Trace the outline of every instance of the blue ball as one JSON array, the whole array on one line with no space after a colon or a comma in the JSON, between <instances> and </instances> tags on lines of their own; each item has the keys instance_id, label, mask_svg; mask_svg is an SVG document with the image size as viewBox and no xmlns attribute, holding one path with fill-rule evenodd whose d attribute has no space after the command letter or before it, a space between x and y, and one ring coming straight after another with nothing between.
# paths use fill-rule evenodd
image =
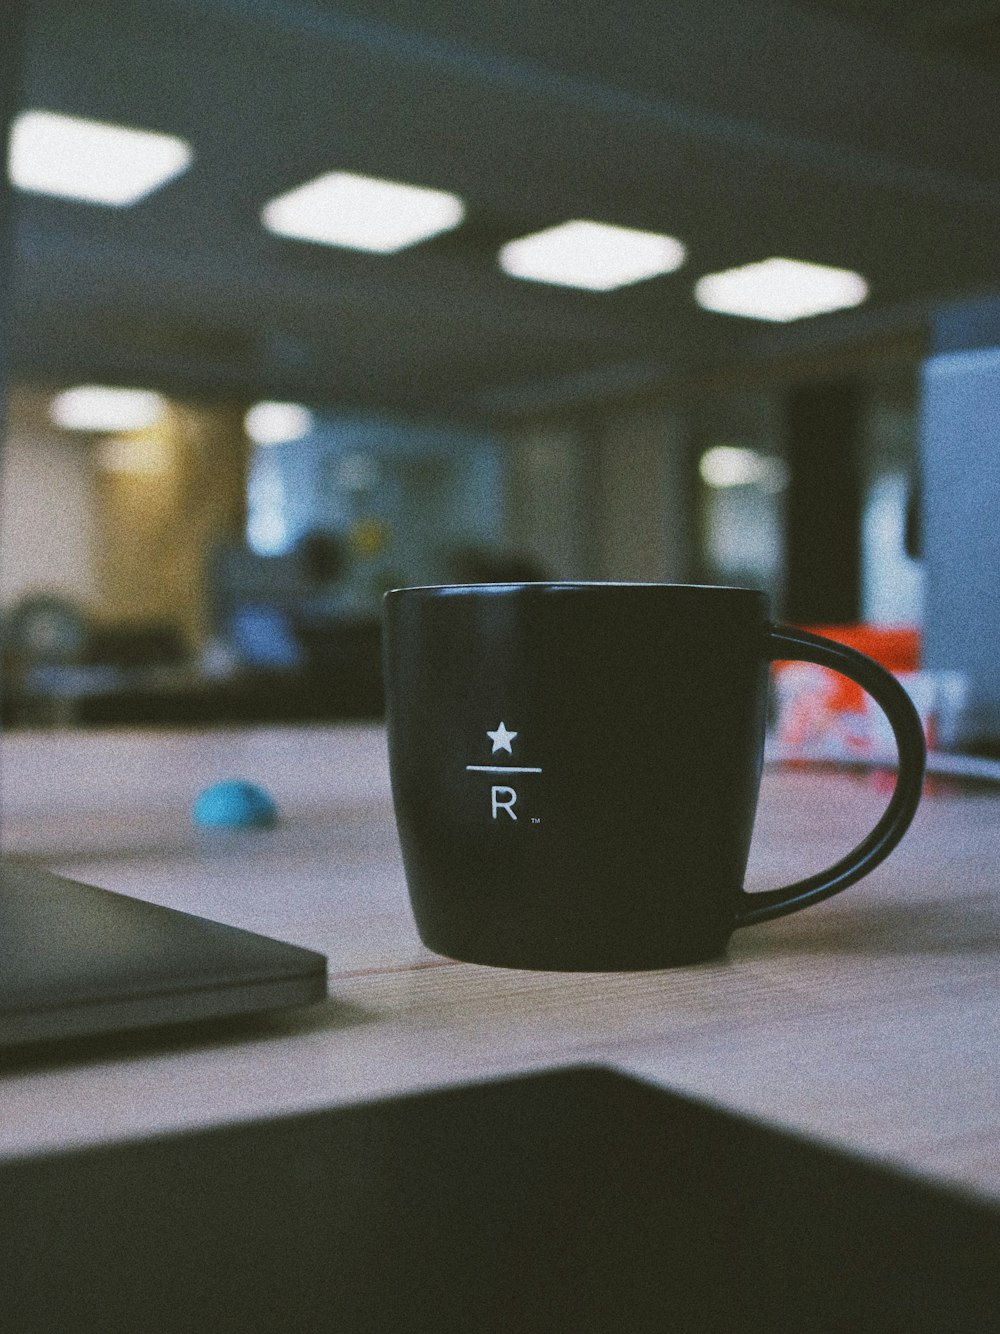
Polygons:
<instances>
[{"instance_id":1,"label":"blue ball","mask_svg":"<svg viewBox=\"0 0 1000 1334\"><path fill-rule=\"evenodd\" d=\"M192 816L195 823L204 827L251 828L273 827L279 817L274 799L262 788L244 780L227 780L211 785L198 794L193 805Z\"/></svg>"}]
</instances>

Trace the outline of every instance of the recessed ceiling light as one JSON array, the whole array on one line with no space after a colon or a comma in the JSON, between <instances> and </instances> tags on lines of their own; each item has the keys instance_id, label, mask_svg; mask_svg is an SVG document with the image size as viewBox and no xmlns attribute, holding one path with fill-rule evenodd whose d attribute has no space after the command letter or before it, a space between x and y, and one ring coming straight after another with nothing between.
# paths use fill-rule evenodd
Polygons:
<instances>
[{"instance_id":1,"label":"recessed ceiling light","mask_svg":"<svg viewBox=\"0 0 1000 1334\"><path fill-rule=\"evenodd\" d=\"M261 401L250 408L245 415L244 424L248 436L257 445L273 445L300 439L312 430L313 418L308 409L299 404L289 402Z\"/></svg>"},{"instance_id":2,"label":"recessed ceiling light","mask_svg":"<svg viewBox=\"0 0 1000 1334\"><path fill-rule=\"evenodd\" d=\"M62 429L95 432L114 432L138 430L155 424L162 415L165 405L163 398L157 393L146 390L92 385L83 385L63 392L54 397L50 405L50 415L53 422Z\"/></svg>"},{"instance_id":3,"label":"recessed ceiling light","mask_svg":"<svg viewBox=\"0 0 1000 1334\"><path fill-rule=\"evenodd\" d=\"M533 281L597 291L607 291L676 270L684 261L685 249L681 242L670 236L582 220L572 220L508 243L499 252L499 264L508 275Z\"/></svg>"},{"instance_id":4,"label":"recessed ceiling light","mask_svg":"<svg viewBox=\"0 0 1000 1334\"><path fill-rule=\"evenodd\" d=\"M465 214L464 204L457 196L448 192L338 171L323 175L267 202L260 213L264 226L281 236L374 253L393 253L459 225Z\"/></svg>"},{"instance_id":5,"label":"recessed ceiling light","mask_svg":"<svg viewBox=\"0 0 1000 1334\"><path fill-rule=\"evenodd\" d=\"M133 205L188 168L193 158L192 147L182 139L169 135L44 111L26 111L16 118L12 127L9 152L9 174L13 185L22 190L120 207Z\"/></svg>"},{"instance_id":6,"label":"recessed ceiling light","mask_svg":"<svg viewBox=\"0 0 1000 1334\"><path fill-rule=\"evenodd\" d=\"M778 322L783 322L857 306L868 296L868 284L860 274L844 269L776 257L706 276L695 285L695 299L703 308L716 312Z\"/></svg>"}]
</instances>

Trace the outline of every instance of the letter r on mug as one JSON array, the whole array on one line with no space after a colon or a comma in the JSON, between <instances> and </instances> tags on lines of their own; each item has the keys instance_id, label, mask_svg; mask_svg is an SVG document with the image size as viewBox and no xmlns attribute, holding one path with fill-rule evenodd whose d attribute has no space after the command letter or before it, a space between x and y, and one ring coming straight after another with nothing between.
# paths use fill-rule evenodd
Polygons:
<instances>
[{"instance_id":1,"label":"letter r on mug","mask_svg":"<svg viewBox=\"0 0 1000 1334\"><path fill-rule=\"evenodd\" d=\"M504 810L512 820L518 820L513 807L517 799L516 791L508 786L498 786L494 785L491 790L492 818L497 819L499 810Z\"/></svg>"}]
</instances>

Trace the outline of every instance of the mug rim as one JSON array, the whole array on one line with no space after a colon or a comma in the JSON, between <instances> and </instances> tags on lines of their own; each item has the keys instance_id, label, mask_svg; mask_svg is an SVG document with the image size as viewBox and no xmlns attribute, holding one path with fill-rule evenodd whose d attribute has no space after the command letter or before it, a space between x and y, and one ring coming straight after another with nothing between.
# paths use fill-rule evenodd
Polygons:
<instances>
[{"instance_id":1,"label":"mug rim","mask_svg":"<svg viewBox=\"0 0 1000 1334\"><path fill-rule=\"evenodd\" d=\"M476 582L402 586L388 590L383 595L383 601L416 595L433 598L516 595L520 593L537 594L571 593L577 595L587 592L602 593L617 590L652 593L679 593L685 595L699 594L736 596L741 599L753 598L767 605L768 596L764 591L741 586L645 581L545 580L544 581Z\"/></svg>"}]
</instances>

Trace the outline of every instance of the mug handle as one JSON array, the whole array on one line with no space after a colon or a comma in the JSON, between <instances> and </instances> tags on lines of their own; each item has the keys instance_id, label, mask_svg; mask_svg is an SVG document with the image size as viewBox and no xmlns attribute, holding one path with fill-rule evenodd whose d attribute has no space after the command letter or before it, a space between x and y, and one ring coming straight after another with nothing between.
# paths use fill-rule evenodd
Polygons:
<instances>
[{"instance_id":1,"label":"mug handle","mask_svg":"<svg viewBox=\"0 0 1000 1334\"><path fill-rule=\"evenodd\" d=\"M926 746L921 722L912 701L898 680L878 663L851 648L803 630L781 625L769 625L766 629L766 655L769 660L802 660L833 669L860 685L882 709L893 730L898 753L898 772L894 791L885 812L866 838L831 867L783 888L755 893L742 892L736 919L736 927L758 923L802 909L842 891L868 873L892 851L909 827L921 797L926 759Z\"/></svg>"}]
</instances>

